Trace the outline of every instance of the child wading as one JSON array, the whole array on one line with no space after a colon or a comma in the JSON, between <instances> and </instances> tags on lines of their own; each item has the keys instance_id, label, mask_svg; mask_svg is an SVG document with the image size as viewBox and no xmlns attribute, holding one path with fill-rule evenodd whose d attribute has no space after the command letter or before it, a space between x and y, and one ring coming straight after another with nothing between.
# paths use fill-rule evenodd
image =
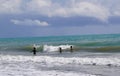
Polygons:
<instances>
[{"instance_id":1,"label":"child wading","mask_svg":"<svg viewBox=\"0 0 120 76\"><path fill-rule=\"evenodd\" d=\"M70 46L70 51L73 52L73 48L74 47Z\"/></svg>"},{"instance_id":2,"label":"child wading","mask_svg":"<svg viewBox=\"0 0 120 76\"><path fill-rule=\"evenodd\" d=\"M59 47L59 52L62 53L62 49L63 48Z\"/></svg>"},{"instance_id":3,"label":"child wading","mask_svg":"<svg viewBox=\"0 0 120 76\"><path fill-rule=\"evenodd\" d=\"M33 47L33 55L36 55L36 49L37 48Z\"/></svg>"}]
</instances>

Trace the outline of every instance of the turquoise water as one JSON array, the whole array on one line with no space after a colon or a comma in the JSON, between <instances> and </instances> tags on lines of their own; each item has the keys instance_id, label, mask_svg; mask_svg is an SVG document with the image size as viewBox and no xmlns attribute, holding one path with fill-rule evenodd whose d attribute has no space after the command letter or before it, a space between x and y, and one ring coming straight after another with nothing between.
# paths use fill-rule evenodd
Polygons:
<instances>
[{"instance_id":1,"label":"turquoise water","mask_svg":"<svg viewBox=\"0 0 120 76\"><path fill-rule=\"evenodd\" d=\"M79 73L87 74L85 73L90 74L98 76L119 76L120 74L120 34L111 34L107 35L89 35L69 36L58 36L40 37L12 38L1 38L0 41L0 66L1 70L0 74L7 75L8 75L8 72L11 76L11 73L14 74L16 73L16 75L22 73L26 75L27 75L26 72L31 71L29 72L37 71L37 74L42 74L38 72L42 70L43 72L50 71L59 71L61 74L61 71L67 73L67 72L74 73L74 72L78 74L78 75L82 75ZM33 56L33 53L31 52L33 48L33 46L36 46L38 52L37 52L36 56ZM62 48L63 51L61 55L59 52L59 47L63 47ZM73 53L70 52L70 46L73 46ZM55 73L56 72L53 72L57 75L59 75ZM30 72L29 76L31 74ZM43 68L45 69L40 69Z\"/></svg>"},{"instance_id":2,"label":"turquoise water","mask_svg":"<svg viewBox=\"0 0 120 76\"><path fill-rule=\"evenodd\" d=\"M43 47L44 48L45 48L44 45L51 46L53 46L54 49L54 46L67 45L72 45L75 52L76 51L82 51L97 52L119 52L120 50L120 34L105 34L103 35L87 35L71 36L57 36L41 37L37 37L15 38L0 38L0 51L18 50L19 51L28 51L32 50L33 45L35 44L41 46L38 49L38 51L44 51Z\"/></svg>"}]
</instances>

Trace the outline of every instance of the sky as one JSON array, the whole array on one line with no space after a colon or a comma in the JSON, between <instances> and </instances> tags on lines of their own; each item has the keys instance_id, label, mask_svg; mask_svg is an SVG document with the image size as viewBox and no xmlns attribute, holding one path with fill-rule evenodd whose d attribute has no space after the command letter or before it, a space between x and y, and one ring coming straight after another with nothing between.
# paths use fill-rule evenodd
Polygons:
<instances>
[{"instance_id":1,"label":"sky","mask_svg":"<svg viewBox=\"0 0 120 76\"><path fill-rule=\"evenodd\" d=\"M95 34L119 34L120 32L120 0L0 0L0 37L27 37L46 36L73 35Z\"/></svg>"}]
</instances>

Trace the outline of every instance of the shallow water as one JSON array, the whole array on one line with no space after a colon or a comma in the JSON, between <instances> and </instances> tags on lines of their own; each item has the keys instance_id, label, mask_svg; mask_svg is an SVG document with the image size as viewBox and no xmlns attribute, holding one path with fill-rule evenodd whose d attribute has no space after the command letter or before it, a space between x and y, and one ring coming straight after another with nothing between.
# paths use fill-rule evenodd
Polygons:
<instances>
[{"instance_id":1,"label":"shallow water","mask_svg":"<svg viewBox=\"0 0 120 76\"><path fill-rule=\"evenodd\" d=\"M16 54L14 51L14 54L6 53L0 55L0 69L2 69L0 72L1 75L6 76L11 76L7 74L9 74L19 76L19 75L24 76L24 75L28 76L33 73L34 74L36 74L36 76L40 74L44 76L56 76L57 73L57 76L63 76L61 75L68 76L73 76L71 75L78 76L93 76L91 75L98 76L119 76L120 74L120 54L116 53L110 54L112 53L80 53L82 54L75 52L72 53L68 52L64 52L61 54L58 52L54 53L48 52L50 53L42 53L38 52L36 56L33 56L32 53L28 52L19 52L21 53L16 52ZM3 69L4 67L6 69ZM45 73L46 72L48 73Z\"/></svg>"},{"instance_id":2,"label":"shallow water","mask_svg":"<svg viewBox=\"0 0 120 76\"><path fill-rule=\"evenodd\" d=\"M0 75L3 76L33 76L31 75L40 76L74 76L119 76L120 74L120 35L118 34L113 34L109 35L91 35L71 36L63 36L45 37L25 38L4 38L0 39ZM37 49L37 55L35 56L34 57L32 51L33 47L36 47ZM71 54L70 50L70 46L73 46L73 51ZM62 49L62 54L59 53L59 47L63 48Z\"/></svg>"},{"instance_id":3,"label":"shallow water","mask_svg":"<svg viewBox=\"0 0 120 76\"><path fill-rule=\"evenodd\" d=\"M45 51L49 52L58 51L60 46L63 49L61 50L65 50L65 51L70 49L70 46L73 46L74 51L77 51L82 52L80 51L89 52L109 52L107 53L112 52L120 52L120 34L106 34L102 35L88 35L72 36L62 36L40 37L33 37L29 38L31 37L25 38L1 38L0 41L0 52L1 50L4 51L2 50L9 51L9 50L16 51L31 51L33 48L34 45L36 47L38 51L44 52Z\"/></svg>"}]
</instances>

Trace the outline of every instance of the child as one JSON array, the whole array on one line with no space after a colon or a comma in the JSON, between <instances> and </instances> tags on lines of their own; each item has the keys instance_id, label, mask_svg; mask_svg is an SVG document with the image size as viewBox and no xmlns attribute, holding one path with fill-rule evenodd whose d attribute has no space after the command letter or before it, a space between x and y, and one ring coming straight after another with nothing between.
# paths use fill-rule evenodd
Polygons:
<instances>
[{"instance_id":1,"label":"child","mask_svg":"<svg viewBox=\"0 0 120 76\"><path fill-rule=\"evenodd\" d=\"M37 48L33 47L33 55L36 55L36 49Z\"/></svg>"}]
</instances>

